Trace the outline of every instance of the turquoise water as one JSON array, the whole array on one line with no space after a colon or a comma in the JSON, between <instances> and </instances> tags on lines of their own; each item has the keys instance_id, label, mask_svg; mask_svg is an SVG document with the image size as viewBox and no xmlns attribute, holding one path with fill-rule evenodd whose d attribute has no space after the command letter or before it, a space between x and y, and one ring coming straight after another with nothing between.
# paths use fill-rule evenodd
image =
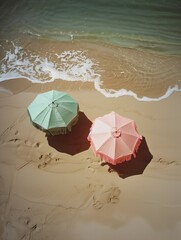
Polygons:
<instances>
[{"instance_id":1,"label":"turquoise water","mask_svg":"<svg viewBox=\"0 0 181 240\"><path fill-rule=\"evenodd\" d=\"M5 37L16 36L22 34L29 34L46 38L70 41L74 39L84 39L94 41L101 41L124 47L138 48L146 50L159 52L163 54L181 55L181 0L15 0L2 0L0 4L0 34L1 38Z\"/></svg>"},{"instance_id":2,"label":"turquoise water","mask_svg":"<svg viewBox=\"0 0 181 240\"><path fill-rule=\"evenodd\" d=\"M1 0L0 7L0 82L16 78L25 78L34 83L42 83L52 82L56 80L61 81L78 82L91 82L95 89L106 97L118 97L126 95L131 96L140 101L158 101L168 97L175 91L181 91L181 0L84 0Z\"/></svg>"}]
</instances>

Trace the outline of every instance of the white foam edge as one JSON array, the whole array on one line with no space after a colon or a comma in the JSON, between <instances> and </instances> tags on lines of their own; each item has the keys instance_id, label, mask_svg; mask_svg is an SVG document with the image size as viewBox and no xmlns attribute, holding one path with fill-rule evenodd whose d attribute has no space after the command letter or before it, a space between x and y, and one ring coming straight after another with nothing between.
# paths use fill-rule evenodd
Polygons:
<instances>
[{"instance_id":1,"label":"white foam edge","mask_svg":"<svg viewBox=\"0 0 181 240\"><path fill-rule=\"evenodd\" d=\"M122 89L118 90L118 91L111 89L105 89L101 88L101 82L99 79L95 79L91 81L80 81L83 82L93 82L94 84L95 89L106 97L109 98L116 98L124 96L128 96L133 97L137 100L140 101L148 101L146 102L153 101L160 101L169 97L172 93L181 91L181 89L179 89L178 85L176 85L173 87L169 87L166 92L166 93L161 96L157 98L152 98L144 96L142 97L138 97L137 94L130 90ZM42 84L46 83L53 82L56 80L54 79L42 81L34 80L30 78L23 76L11 76L13 77L2 79L1 77L1 81L5 81L9 80L22 78L27 79L27 80L32 82L33 83L38 83ZM5 91L9 93L11 93L11 91L5 89L0 87L0 91ZM68 81L69 83L69 80L65 79L60 79L63 81ZM79 81L81 80L77 80L73 79L75 80L70 80L71 82L74 81Z\"/></svg>"},{"instance_id":2,"label":"white foam edge","mask_svg":"<svg viewBox=\"0 0 181 240\"><path fill-rule=\"evenodd\" d=\"M72 81L89 82L93 82L94 84L95 89L106 97L109 98L115 98L123 96L130 96L135 98L136 100L141 101L159 101L164 99L168 97L174 92L177 91L175 92L181 91L181 89L179 89L178 85L172 86L174 87L169 87L165 93L161 96L157 98L151 98L146 96L140 97L137 96L137 94L130 90L122 89L118 90L101 88L102 84L99 73L95 75L97 76L93 79L83 79L72 77L68 74L67 73L56 70L50 80L46 80L42 81L35 78L31 78L21 75L20 75L16 72L11 72L2 74L0 78L0 81L3 81L13 79L24 78L32 82L33 83L40 83L40 84L52 82L56 80L56 79L60 79L64 81L69 81L74 82ZM13 41L11 41L15 49L15 56L22 48L15 45ZM50 68L50 72L52 72L51 70ZM46 68L48 68L47 65Z\"/></svg>"},{"instance_id":3,"label":"white foam edge","mask_svg":"<svg viewBox=\"0 0 181 240\"><path fill-rule=\"evenodd\" d=\"M122 89L115 91L117 90L111 89L105 89L101 88L99 83L96 80L94 83L95 89L105 96L105 97L110 98L115 98L123 96L129 96L133 97L137 100L140 101L145 101L149 102L150 101L160 101L169 97L173 92L177 92L181 91L181 89L179 89L178 85L176 85L172 87L168 87L167 91L161 96L157 98L151 98L146 96L140 97L137 96L137 94L130 90Z\"/></svg>"},{"instance_id":4,"label":"white foam edge","mask_svg":"<svg viewBox=\"0 0 181 240\"><path fill-rule=\"evenodd\" d=\"M56 81L53 79L42 81L36 79L32 79L24 76L23 75L13 76L8 76L8 78L6 73L6 77L3 78L2 76L0 79L0 82L11 80L16 79L22 79L20 78L25 79L33 83L39 83L41 84L46 83L52 82ZM3 74L1 75L3 76Z\"/></svg>"}]
</instances>

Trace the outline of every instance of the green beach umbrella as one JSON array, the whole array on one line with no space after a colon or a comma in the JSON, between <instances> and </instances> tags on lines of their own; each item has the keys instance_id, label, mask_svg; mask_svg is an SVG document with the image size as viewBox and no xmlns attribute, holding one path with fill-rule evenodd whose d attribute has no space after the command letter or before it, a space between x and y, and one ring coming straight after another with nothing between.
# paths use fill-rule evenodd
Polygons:
<instances>
[{"instance_id":1,"label":"green beach umbrella","mask_svg":"<svg viewBox=\"0 0 181 240\"><path fill-rule=\"evenodd\" d=\"M31 121L34 126L41 130L51 134L54 135L63 134L67 132L67 128L70 132L71 131L71 127L77 122L78 118L79 107L77 102L68 94L67 93L53 90L44 93L38 94L34 100L28 107L28 113Z\"/></svg>"}]
</instances>

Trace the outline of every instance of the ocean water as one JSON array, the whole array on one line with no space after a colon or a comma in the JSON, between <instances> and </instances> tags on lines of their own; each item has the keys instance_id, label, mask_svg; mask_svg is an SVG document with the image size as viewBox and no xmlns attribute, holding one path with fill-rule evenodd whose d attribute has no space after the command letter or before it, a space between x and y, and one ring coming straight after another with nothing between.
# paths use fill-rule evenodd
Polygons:
<instances>
[{"instance_id":1,"label":"ocean water","mask_svg":"<svg viewBox=\"0 0 181 240\"><path fill-rule=\"evenodd\" d=\"M139 100L148 101L152 100L157 101L169 96L173 91L180 91L181 83L181 4L181 0L62 0L2 0L0 4L0 75L0 80L2 81L14 78L24 77L33 82L45 83L58 79L66 81L85 81L93 82L95 88L107 97L117 97L125 95L129 95L134 97ZM61 44L67 42L66 48L57 49L48 54L42 51L29 51L27 44L44 40L51 42L55 41ZM85 42L93 43L96 46L94 54L90 54L90 48L83 48ZM161 94L149 94L157 91L157 86L163 87ZM113 62L111 73L104 76L104 74ZM79 49L77 46L77 42L83 43ZM145 92L139 90L144 84ZM132 49L133 52L123 50ZM106 47L102 50L102 45ZM107 61L103 59L111 59Z\"/></svg>"}]
</instances>

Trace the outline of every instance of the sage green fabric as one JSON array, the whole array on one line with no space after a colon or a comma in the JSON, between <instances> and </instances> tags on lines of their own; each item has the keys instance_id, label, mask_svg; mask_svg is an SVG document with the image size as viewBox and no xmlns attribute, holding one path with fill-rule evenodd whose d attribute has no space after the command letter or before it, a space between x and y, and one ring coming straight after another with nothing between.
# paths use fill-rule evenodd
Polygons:
<instances>
[{"instance_id":1,"label":"sage green fabric","mask_svg":"<svg viewBox=\"0 0 181 240\"><path fill-rule=\"evenodd\" d=\"M55 128L67 127L70 123L78 114L78 103L69 95L67 93L53 90L40 94L38 94L32 103L28 106L28 111L31 121L41 127L42 129L47 130Z\"/></svg>"}]
</instances>

